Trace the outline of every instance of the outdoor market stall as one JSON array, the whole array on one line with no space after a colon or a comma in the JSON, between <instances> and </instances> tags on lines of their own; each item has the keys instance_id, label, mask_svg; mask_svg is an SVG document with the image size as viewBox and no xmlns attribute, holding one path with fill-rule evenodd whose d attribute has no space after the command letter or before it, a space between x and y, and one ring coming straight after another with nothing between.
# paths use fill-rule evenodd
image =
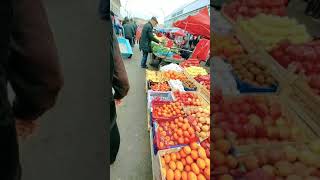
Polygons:
<instances>
[{"instance_id":1,"label":"outdoor market stall","mask_svg":"<svg viewBox=\"0 0 320 180\"><path fill-rule=\"evenodd\" d=\"M287 17L287 6L285 1L247 1L235 0L221 8L223 13L214 12L210 14L226 19L217 24L213 32L212 51L213 57L212 80L214 87L210 100L212 117L214 122L213 135L214 140L213 163L215 167L211 174L213 179L320 179L320 148L319 97L320 58L319 47L320 41L309 35L305 25L299 24L297 20Z\"/></svg>"},{"instance_id":2,"label":"outdoor market stall","mask_svg":"<svg viewBox=\"0 0 320 180\"><path fill-rule=\"evenodd\" d=\"M161 67L159 71L146 70L146 90L148 105L147 122L149 129L151 150L152 166L154 179L160 180L179 178L191 178L210 179L210 106L209 101L210 79L208 78L210 75L203 67L195 66L181 66L173 63Z\"/></svg>"}]
</instances>

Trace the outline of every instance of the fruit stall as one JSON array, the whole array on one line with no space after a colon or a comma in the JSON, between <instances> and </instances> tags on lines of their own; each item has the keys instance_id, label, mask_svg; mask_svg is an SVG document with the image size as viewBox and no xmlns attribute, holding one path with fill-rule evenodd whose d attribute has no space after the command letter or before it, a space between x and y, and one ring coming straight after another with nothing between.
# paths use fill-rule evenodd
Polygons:
<instances>
[{"instance_id":1,"label":"fruit stall","mask_svg":"<svg viewBox=\"0 0 320 180\"><path fill-rule=\"evenodd\" d=\"M199 66L192 66L192 62L185 61L184 65L179 65L174 63L162 66L158 71L146 70L146 91L148 104L147 123L150 135L151 154L153 174L153 179L157 180L190 179L201 179L206 180L210 179L210 109L209 99L210 94L205 94L203 89L210 90L210 75L207 70Z\"/></svg>"},{"instance_id":2,"label":"fruit stall","mask_svg":"<svg viewBox=\"0 0 320 180\"><path fill-rule=\"evenodd\" d=\"M212 136L212 161L214 168L211 172L211 179L218 180L245 180L266 179L270 180L299 179L313 180L320 179L320 127L319 114L320 51L319 47L320 41L309 34L305 25L298 22L295 18L287 16L287 1L263 0L234 0L230 3L225 4L220 13L218 12L210 13L224 19L211 31L213 39L212 44L212 55L211 80L214 86L213 93L210 97L211 112L210 113L213 120Z\"/></svg>"}]
</instances>

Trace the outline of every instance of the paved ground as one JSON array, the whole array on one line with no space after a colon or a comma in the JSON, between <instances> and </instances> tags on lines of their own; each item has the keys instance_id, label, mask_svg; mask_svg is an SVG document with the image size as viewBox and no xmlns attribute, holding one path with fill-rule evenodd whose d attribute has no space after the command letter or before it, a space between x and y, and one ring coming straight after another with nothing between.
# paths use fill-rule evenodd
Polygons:
<instances>
[{"instance_id":1,"label":"paved ground","mask_svg":"<svg viewBox=\"0 0 320 180\"><path fill-rule=\"evenodd\" d=\"M140 68L141 53L136 45L134 49L134 54L131 60L124 60L128 75L131 87L130 91L127 97L125 98L123 106L118 109L118 119L117 121L119 126L121 137L121 142L119 154L116 162L110 169L111 176L110 177L111 180L152 180L152 174L150 152L149 135L147 130L146 113L146 95L144 87L145 87L145 70Z\"/></svg>"}]
</instances>

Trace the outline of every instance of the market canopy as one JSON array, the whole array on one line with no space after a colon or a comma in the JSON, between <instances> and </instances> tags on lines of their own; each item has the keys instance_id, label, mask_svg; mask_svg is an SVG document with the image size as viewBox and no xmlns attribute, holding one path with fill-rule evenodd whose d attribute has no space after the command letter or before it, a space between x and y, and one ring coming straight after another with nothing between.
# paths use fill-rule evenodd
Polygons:
<instances>
[{"instance_id":1,"label":"market canopy","mask_svg":"<svg viewBox=\"0 0 320 180\"><path fill-rule=\"evenodd\" d=\"M173 22L173 26L177 27L189 32L190 33L196 35L200 35L206 38L210 39L210 19L209 15L208 10L209 9L205 8L201 10L200 9L199 13L193 16L188 16L186 19L177 21L174 24Z\"/></svg>"}]
</instances>

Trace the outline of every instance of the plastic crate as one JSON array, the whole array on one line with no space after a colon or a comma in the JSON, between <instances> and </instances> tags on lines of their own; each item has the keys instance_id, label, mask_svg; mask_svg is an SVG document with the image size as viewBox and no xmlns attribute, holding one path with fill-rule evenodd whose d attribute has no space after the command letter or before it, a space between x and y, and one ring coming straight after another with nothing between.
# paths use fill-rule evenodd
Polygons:
<instances>
[{"instance_id":1,"label":"plastic crate","mask_svg":"<svg viewBox=\"0 0 320 180\"><path fill-rule=\"evenodd\" d=\"M151 85L159 83L159 82L148 81L147 83L148 85L148 90L151 90ZM169 85L167 81L165 81L161 83L166 83L169 87L169 91L158 91L161 92L167 92L171 91L171 87Z\"/></svg>"},{"instance_id":2,"label":"plastic crate","mask_svg":"<svg viewBox=\"0 0 320 180\"><path fill-rule=\"evenodd\" d=\"M119 44L124 44L126 46L127 52L121 52L121 56L124 58L128 58L130 55L134 55L133 54L132 48L128 40L122 37L118 37L117 39Z\"/></svg>"},{"instance_id":3,"label":"plastic crate","mask_svg":"<svg viewBox=\"0 0 320 180\"><path fill-rule=\"evenodd\" d=\"M166 92L155 91L149 90L148 91L148 109L151 109L152 105L152 101L156 98L159 100L157 101L173 101L172 94L170 91Z\"/></svg>"},{"instance_id":4,"label":"plastic crate","mask_svg":"<svg viewBox=\"0 0 320 180\"><path fill-rule=\"evenodd\" d=\"M240 80L233 72L232 74L236 80L237 88L240 93L276 93L278 89L278 85L273 85L269 87L257 87L245 82Z\"/></svg>"}]
</instances>

